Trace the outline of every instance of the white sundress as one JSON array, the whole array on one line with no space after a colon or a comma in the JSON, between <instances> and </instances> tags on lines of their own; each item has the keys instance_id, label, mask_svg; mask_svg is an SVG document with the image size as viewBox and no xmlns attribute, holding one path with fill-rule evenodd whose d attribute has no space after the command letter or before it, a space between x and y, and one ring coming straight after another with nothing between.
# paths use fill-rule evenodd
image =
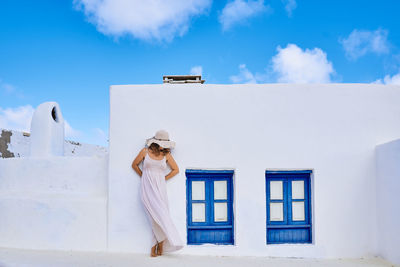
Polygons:
<instances>
[{"instance_id":1,"label":"white sundress","mask_svg":"<svg viewBox=\"0 0 400 267\"><path fill-rule=\"evenodd\" d=\"M141 198L152 227L153 236L152 241L152 247L158 242L164 241L163 250L167 252L175 251L180 249L183 247L183 243L180 238L177 230L170 216L169 209L165 176L165 172L167 168L165 155L162 160L158 160L152 159L148 154L147 148L146 150L146 155L144 159L141 181Z\"/></svg>"}]
</instances>

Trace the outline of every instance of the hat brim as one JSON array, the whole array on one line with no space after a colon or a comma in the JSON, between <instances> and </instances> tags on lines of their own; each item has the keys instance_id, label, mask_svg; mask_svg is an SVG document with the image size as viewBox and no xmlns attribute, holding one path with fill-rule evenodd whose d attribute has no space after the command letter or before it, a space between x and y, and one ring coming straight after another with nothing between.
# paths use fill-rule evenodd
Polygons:
<instances>
[{"instance_id":1,"label":"hat brim","mask_svg":"<svg viewBox=\"0 0 400 267\"><path fill-rule=\"evenodd\" d=\"M165 141L159 140L152 138L148 140L147 139L146 145L149 146L153 143L155 143L164 148L171 148L171 149L175 147L175 142L173 141Z\"/></svg>"}]
</instances>

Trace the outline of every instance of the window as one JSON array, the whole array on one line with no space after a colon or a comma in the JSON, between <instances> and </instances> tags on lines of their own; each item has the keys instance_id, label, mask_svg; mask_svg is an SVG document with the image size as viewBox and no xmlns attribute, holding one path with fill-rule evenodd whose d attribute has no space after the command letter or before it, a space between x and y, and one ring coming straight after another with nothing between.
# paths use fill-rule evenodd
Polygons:
<instances>
[{"instance_id":1,"label":"window","mask_svg":"<svg viewBox=\"0 0 400 267\"><path fill-rule=\"evenodd\" d=\"M267 220L267 244L292 243L312 243L311 213L310 180L311 171L266 171Z\"/></svg>"},{"instance_id":2,"label":"window","mask_svg":"<svg viewBox=\"0 0 400 267\"><path fill-rule=\"evenodd\" d=\"M186 170L187 184L187 244L202 244L206 243L221 244L233 244L234 240L233 234L234 230L233 225L233 171L229 170Z\"/></svg>"}]
</instances>

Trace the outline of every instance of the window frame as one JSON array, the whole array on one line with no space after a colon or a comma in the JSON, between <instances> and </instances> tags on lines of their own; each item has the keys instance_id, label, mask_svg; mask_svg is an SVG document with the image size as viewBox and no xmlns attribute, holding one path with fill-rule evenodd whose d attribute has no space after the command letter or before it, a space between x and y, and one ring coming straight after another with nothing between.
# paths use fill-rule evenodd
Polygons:
<instances>
[{"instance_id":1,"label":"window frame","mask_svg":"<svg viewBox=\"0 0 400 267\"><path fill-rule=\"evenodd\" d=\"M218 245L234 245L235 240L234 235L234 217L233 206L234 202L233 187L233 180L234 170L215 170L193 169L187 169L185 173L186 175L186 212L187 216L186 220L187 232L187 244L190 245L213 244ZM190 230L199 230L202 229L206 230L231 229L232 233L232 242L189 242L189 234ZM205 200L192 200L192 188L191 181L205 181ZM214 181L227 181L227 200L214 200ZM205 203L205 222L192 222L192 203ZM214 203L223 203L227 202L227 221L215 222L214 213Z\"/></svg>"},{"instance_id":2,"label":"window frame","mask_svg":"<svg viewBox=\"0 0 400 267\"><path fill-rule=\"evenodd\" d=\"M312 213L311 199L312 195L311 188L312 170L265 170L266 196L266 244L310 244L313 242ZM281 241L283 242L268 241L268 233L269 229L276 229L280 230L287 229L308 229L309 235L308 241ZM283 221L270 221L270 202L283 202L283 215L284 217ZM283 200L270 200L270 181L282 181ZM301 221L293 221L292 214L292 202L304 201L304 214L305 220ZM304 181L304 198L292 200L292 181L298 181L300 180Z\"/></svg>"}]
</instances>

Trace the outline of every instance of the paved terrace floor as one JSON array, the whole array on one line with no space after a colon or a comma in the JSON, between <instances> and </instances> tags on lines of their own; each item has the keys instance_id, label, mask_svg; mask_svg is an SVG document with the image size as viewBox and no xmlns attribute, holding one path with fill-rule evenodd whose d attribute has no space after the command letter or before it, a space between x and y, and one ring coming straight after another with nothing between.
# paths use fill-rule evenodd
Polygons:
<instances>
[{"instance_id":1,"label":"paved terrace floor","mask_svg":"<svg viewBox=\"0 0 400 267\"><path fill-rule=\"evenodd\" d=\"M79 252L46 251L24 250L4 248L0 248L0 267L129 267L138 267L142 266L149 267L185 267L212 267L216 266L227 267L287 267L291 266L308 267L321 266L332 267L336 266L345 267L368 267L395 266L384 260L378 258L368 259L340 259L330 260L310 259L288 258L247 257L203 256L174 255L172 254L154 258L150 258L148 255L138 254Z\"/></svg>"}]
</instances>

